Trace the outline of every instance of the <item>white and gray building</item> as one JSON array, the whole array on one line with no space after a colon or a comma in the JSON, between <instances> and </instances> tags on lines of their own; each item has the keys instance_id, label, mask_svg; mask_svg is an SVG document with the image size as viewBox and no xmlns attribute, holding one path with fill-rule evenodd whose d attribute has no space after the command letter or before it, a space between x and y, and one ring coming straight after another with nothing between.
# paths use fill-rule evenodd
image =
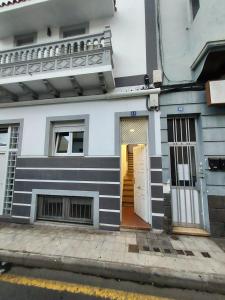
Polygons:
<instances>
[{"instance_id":1,"label":"white and gray building","mask_svg":"<svg viewBox=\"0 0 225 300\"><path fill-rule=\"evenodd\" d=\"M173 5L167 0L12 0L0 2L0 221L17 223L62 222L90 226L105 230L118 230L125 228L165 230L195 234L224 236L225 232L225 84L224 76L225 56L224 29L225 24L223 0L173 0Z\"/></svg>"},{"instance_id":2,"label":"white and gray building","mask_svg":"<svg viewBox=\"0 0 225 300\"><path fill-rule=\"evenodd\" d=\"M133 217L137 217L149 228L162 229L164 219L160 132L160 112L156 109L150 110L148 104L150 97L157 107L159 88L149 87L147 73L152 81L153 70L157 68L157 59L155 3L150 0L26 0L7 1L0 2L0 189L0 221L24 223L49 222L63 222L93 226L100 229L119 230L124 218L123 207L124 182L127 176L132 176L131 185L127 190L128 209ZM128 164L129 154L131 159ZM132 167L132 173L128 167Z\"/></svg>"}]
</instances>

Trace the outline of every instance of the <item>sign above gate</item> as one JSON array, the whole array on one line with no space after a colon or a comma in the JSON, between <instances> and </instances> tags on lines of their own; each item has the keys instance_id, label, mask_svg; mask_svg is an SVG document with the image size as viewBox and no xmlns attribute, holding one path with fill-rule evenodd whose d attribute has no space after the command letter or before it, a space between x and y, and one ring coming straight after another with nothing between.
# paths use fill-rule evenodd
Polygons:
<instances>
[{"instance_id":1,"label":"sign above gate","mask_svg":"<svg viewBox=\"0 0 225 300\"><path fill-rule=\"evenodd\" d=\"M208 81L206 84L206 92L207 102L209 106L214 105L224 105L225 103L225 80L220 80L216 81Z\"/></svg>"}]
</instances>

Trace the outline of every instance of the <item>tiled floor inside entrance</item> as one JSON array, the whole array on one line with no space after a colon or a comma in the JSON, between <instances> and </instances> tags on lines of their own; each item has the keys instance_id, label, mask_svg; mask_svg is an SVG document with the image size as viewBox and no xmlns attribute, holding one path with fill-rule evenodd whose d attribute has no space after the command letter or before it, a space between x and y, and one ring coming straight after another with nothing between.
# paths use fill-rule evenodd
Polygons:
<instances>
[{"instance_id":1,"label":"tiled floor inside entrance","mask_svg":"<svg viewBox=\"0 0 225 300\"><path fill-rule=\"evenodd\" d=\"M135 214L134 209L133 207L123 207L122 218L122 225L121 223L122 228L133 229L145 230L149 230L150 229L150 225L146 223L139 217Z\"/></svg>"}]
</instances>

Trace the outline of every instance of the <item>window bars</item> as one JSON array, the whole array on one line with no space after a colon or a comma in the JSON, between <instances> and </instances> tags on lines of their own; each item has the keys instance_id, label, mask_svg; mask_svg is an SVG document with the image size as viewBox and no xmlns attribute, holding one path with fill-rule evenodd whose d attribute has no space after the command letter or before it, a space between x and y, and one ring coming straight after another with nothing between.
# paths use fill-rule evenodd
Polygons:
<instances>
[{"instance_id":1,"label":"window bars","mask_svg":"<svg viewBox=\"0 0 225 300\"><path fill-rule=\"evenodd\" d=\"M38 197L38 201L37 220L44 220L62 222L77 223L91 225L93 224L93 199L86 197L70 197L41 195Z\"/></svg>"},{"instance_id":2,"label":"window bars","mask_svg":"<svg viewBox=\"0 0 225 300\"><path fill-rule=\"evenodd\" d=\"M9 130L10 134L9 146L8 155L8 160L7 169L6 182L5 195L3 209L3 214L6 215L11 215L13 199L14 187L16 164L18 148L19 136L19 129L20 129L19 125L12 125Z\"/></svg>"}]
</instances>

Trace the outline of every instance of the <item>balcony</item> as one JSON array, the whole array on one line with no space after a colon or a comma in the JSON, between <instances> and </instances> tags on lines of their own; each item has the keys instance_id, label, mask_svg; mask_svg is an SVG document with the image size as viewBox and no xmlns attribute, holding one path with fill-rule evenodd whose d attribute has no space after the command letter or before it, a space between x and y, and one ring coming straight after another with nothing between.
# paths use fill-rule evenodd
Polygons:
<instances>
[{"instance_id":1,"label":"balcony","mask_svg":"<svg viewBox=\"0 0 225 300\"><path fill-rule=\"evenodd\" d=\"M102 18L109 18L113 16L115 11L115 7L114 0L41 0L24 0L21 2L17 0L17 2L6 0L4 1L0 0L0 39L12 36L26 33L28 28L30 32L42 30L49 26L65 26L73 24L79 24ZM6 5L9 1L12 5Z\"/></svg>"},{"instance_id":2,"label":"balcony","mask_svg":"<svg viewBox=\"0 0 225 300\"><path fill-rule=\"evenodd\" d=\"M88 93L88 91L96 90L105 93L115 87L113 72L111 33L110 29L106 27L105 31L99 34L85 35L75 38L64 39L56 42L32 46L15 48L10 51L0 52L0 93L2 99L8 98L15 101L21 100L28 96L34 99L43 99L50 96L55 97L63 96L67 93L76 93L76 95L82 95Z\"/></svg>"},{"instance_id":3,"label":"balcony","mask_svg":"<svg viewBox=\"0 0 225 300\"><path fill-rule=\"evenodd\" d=\"M201 80L204 80L207 78L211 80L217 77L225 62L224 57L225 42L224 37L224 30L220 30L225 27L225 20L224 15L225 5L224 1L211 0L209 1L200 1L200 8L190 28L189 34L191 43L190 47L191 59L191 67L194 76L194 80L197 80L200 76ZM203 70L205 74L201 74ZM210 73L214 73L212 77ZM218 66L214 65L218 63Z\"/></svg>"}]
</instances>

